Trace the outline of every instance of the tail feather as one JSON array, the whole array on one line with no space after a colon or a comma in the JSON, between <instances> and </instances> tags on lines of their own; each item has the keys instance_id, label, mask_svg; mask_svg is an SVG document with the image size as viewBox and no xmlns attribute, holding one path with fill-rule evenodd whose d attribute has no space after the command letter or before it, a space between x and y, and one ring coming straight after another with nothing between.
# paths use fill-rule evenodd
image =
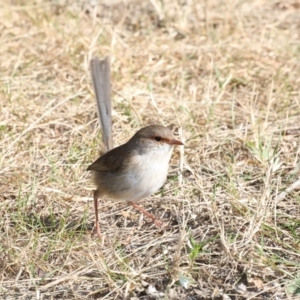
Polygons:
<instances>
[{"instance_id":1,"label":"tail feather","mask_svg":"<svg viewBox=\"0 0 300 300\"><path fill-rule=\"evenodd\" d=\"M100 61L97 57L91 59L90 65L93 83L96 99L98 111L98 115L102 131L102 138L105 149L102 149L106 152L113 148L112 131L111 105L111 98L110 94L111 90L110 81L110 67L109 56Z\"/></svg>"}]
</instances>

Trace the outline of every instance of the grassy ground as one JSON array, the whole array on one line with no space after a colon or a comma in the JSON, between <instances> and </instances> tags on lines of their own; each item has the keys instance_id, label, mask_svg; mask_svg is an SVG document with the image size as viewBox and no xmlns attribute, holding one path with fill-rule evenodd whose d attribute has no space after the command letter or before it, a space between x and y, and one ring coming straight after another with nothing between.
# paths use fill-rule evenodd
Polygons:
<instances>
[{"instance_id":1,"label":"grassy ground","mask_svg":"<svg viewBox=\"0 0 300 300\"><path fill-rule=\"evenodd\" d=\"M251 1L223 0L107 1L105 5L87 1L20 1L2 0L0 12L0 230L0 299L300 299L300 200L298 184L299 177L300 81L300 1L256 0ZM171 126L185 141L184 153L174 152L168 182L157 194L141 203L149 210L169 223L172 228L161 231L125 203L101 200L100 210L102 241L91 235L93 227L92 185L86 167L97 158L101 139L88 65L92 55L111 56L114 135L115 145L125 142L139 127L154 123Z\"/></svg>"}]
</instances>

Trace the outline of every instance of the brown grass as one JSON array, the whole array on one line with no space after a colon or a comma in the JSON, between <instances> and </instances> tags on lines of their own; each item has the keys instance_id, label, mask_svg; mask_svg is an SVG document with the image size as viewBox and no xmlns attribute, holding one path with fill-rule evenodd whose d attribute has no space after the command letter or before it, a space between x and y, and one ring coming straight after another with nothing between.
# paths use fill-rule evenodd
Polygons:
<instances>
[{"instance_id":1,"label":"brown grass","mask_svg":"<svg viewBox=\"0 0 300 300\"><path fill-rule=\"evenodd\" d=\"M20 1L3 0L0 12L0 99L1 103L0 136L0 259L0 299L299 299L300 291L300 211L299 180L300 64L300 1L175 0L115 1L95 5L92 1ZM125 204L102 200L100 212L103 241L91 236L94 219L91 192L93 188L86 167L98 156L100 135L88 64L92 55L111 56L113 100L114 145L125 142L139 127L152 123L168 125L177 130L182 128L182 137L185 141L184 163L177 151L173 157L169 178L163 189L150 199L143 200L143 206L170 223L171 229L161 231Z\"/></svg>"}]
</instances>

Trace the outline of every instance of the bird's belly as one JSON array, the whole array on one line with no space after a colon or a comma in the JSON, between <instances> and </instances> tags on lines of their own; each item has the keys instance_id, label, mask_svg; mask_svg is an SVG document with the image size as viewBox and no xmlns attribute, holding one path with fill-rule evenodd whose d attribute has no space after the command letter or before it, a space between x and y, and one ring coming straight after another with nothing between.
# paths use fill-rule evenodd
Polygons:
<instances>
[{"instance_id":1,"label":"bird's belly","mask_svg":"<svg viewBox=\"0 0 300 300\"><path fill-rule=\"evenodd\" d=\"M168 171L168 164L162 164L158 162L147 165L142 165L137 168L135 167L124 172L124 171L118 174L113 173L100 174L104 176L95 175L95 181L99 188L99 193L107 196L112 199L128 201L138 201L138 200L149 196L157 191L164 183L166 179ZM102 181L100 183L96 177ZM106 188L102 189L101 186Z\"/></svg>"},{"instance_id":2,"label":"bird's belly","mask_svg":"<svg viewBox=\"0 0 300 300\"><path fill-rule=\"evenodd\" d=\"M143 171L143 174L137 175L136 182L134 189L135 190L138 197L134 200L138 200L142 198L147 197L159 190L163 185L164 184L167 177L168 170L168 166L163 167L160 165L157 169L155 165L150 168L150 169Z\"/></svg>"}]
</instances>

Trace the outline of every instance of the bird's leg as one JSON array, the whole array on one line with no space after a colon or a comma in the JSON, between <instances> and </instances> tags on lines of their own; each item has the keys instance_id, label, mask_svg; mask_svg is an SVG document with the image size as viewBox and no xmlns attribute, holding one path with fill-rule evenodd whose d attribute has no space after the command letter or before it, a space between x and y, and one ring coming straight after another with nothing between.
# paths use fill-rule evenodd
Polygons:
<instances>
[{"instance_id":1,"label":"bird's leg","mask_svg":"<svg viewBox=\"0 0 300 300\"><path fill-rule=\"evenodd\" d=\"M99 224L98 213L98 191L96 190L95 189L93 194L94 198L94 202L95 216L95 231L99 238L101 238L100 228Z\"/></svg>"},{"instance_id":2,"label":"bird's leg","mask_svg":"<svg viewBox=\"0 0 300 300\"><path fill-rule=\"evenodd\" d=\"M148 217L159 227L163 227L166 225L163 222L158 219L152 214L147 211L141 206L140 206L134 202L132 201L127 202L136 209L143 213L144 215Z\"/></svg>"}]
</instances>

